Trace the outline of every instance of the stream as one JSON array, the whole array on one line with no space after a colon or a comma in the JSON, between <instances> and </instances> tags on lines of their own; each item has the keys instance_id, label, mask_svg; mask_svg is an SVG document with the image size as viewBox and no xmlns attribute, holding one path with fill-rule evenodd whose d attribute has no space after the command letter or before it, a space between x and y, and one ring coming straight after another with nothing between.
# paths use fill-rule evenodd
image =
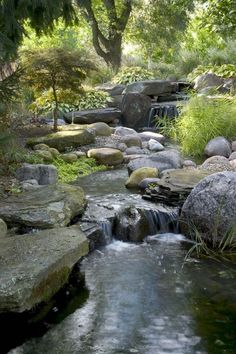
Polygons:
<instances>
[{"instance_id":1,"label":"stream","mask_svg":"<svg viewBox=\"0 0 236 354\"><path fill-rule=\"evenodd\" d=\"M43 336L30 339L22 345L10 351L11 354L127 354L131 353L144 354L232 354L236 354L236 266L228 262L219 262L208 259L199 260L192 258L185 262L185 256L192 243L180 234L166 233L149 236L146 241L140 244L128 243L117 240L113 240L107 245L93 252L83 260L81 270L85 277L86 286L90 292L86 301L60 322L54 325ZM97 173L82 179L78 182L85 190L91 202L94 198L118 193L128 197L129 192L124 188L124 182L127 177L127 170L115 170Z\"/></svg>"}]
</instances>

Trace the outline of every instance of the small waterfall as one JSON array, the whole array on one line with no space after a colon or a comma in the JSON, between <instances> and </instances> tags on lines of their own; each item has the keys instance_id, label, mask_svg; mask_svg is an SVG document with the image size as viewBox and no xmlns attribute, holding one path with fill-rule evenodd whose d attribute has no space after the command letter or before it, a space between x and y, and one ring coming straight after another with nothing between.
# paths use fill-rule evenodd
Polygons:
<instances>
[{"instance_id":1,"label":"small waterfall","mask_svg":"<svg viewBox=\"0 0 236 354\"><path fill-rule=\"evenodd\" d=\"M152 210L154 209L150 210L145 210L146 217L148 221L150 228L150 233L152 234L167 233L169 232L174 233L178 233L179 229L179 213L178 209L172 210L169 212L164 212L157 210Z\"/></svg>"},{"instance_id":2,"label":"small waterfall","mask_svg":"<svg viewBox=\"0 0 236 354\"><path fill-rule=\"evenodd\" d=\"M163 104L155 104L151 106L151 107L148 114L148 123L147 127L154 127L155 123L155 120L157 117L161 119L162 118L167 117L171 119L172 119L179 116L179 107L173 104L167 104L169 105Z\"/></svg>"},{"instance_id":3,"label":"small waterfall","mask_svg":"<svg viewBox=\"0 0 236 354\"><path fill-rule=\"evenodd\" d=\"M112 231L112 222L108 220L100 222L100 227L101 225L103 236L105 241L105 245L106 244L112 243L111 242L113 238Z\"/></svg>"}]
</instances>

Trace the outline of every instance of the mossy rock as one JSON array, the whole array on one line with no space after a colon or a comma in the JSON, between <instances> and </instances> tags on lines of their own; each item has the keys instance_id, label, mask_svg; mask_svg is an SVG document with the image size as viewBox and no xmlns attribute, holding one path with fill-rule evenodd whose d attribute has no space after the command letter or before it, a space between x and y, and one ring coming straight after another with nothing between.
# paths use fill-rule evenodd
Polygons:
<instances>
[{"instance_id":1,"label":"mossy rock","mask_svg":"<svg viewBox=\"0 0 236 354\"><path fill-rule=\"evenodd\" d=\"M61 157L64 161L69 163L73 163L77 161L78 157L76 154L72 153L69 153L61 155Z\"/></svg>"},{"instance_id":2,"label":"mossy rock","mask_svg":"<svg viewBox=\"0 0 236 354\"><path fill-rule=\"evenodd\" d=\"M122 163L124 158L123 154L120 150L111 148L98 148L96 149L92 149L88 151L88 157L91 157L95 159L98 163L104 165L113 166L118 165Z\"/></svg>"},{"instance_id":3,"label":"mossy rock","mask_svg":"<svg viewBox=\"0 0 236 354\"><path fill-rule=\"evenodd\" d=\"M49 148L50 153L54 156L52 157L57 157L61 154L60 153L56 148Z\"/></svg>"},{"instance_id":4,"label":"mossy rock","mask_svg":"<svg viewBox=\"0 0 236 354\"><path fill-rule=\"evenodd\" d=\"M66 148L71 147L76 148L79 146L90 144L94 143L95 139L93 132L88 129L80 129L82 130L66 131L58 131L60 132L50 134L43 137L37 138L33 138L28 140L27 143L28 146L33 147L37 144L45 144L52 148L56 148L57 150L61 152L65 151Z\"/></svg>"},{"instance_id":5,"label":"mossy rock","mask_svg":"<svg viewBox=\"0 0 236 354\"><path fill-rule=\"evenodd\" d=\"M133 172L132 173L128 179L125 184L126 188L137 188L139 184L143 179L148 178L153 178L158 177L158 169L149 167L143 167L138 169Z\"/></svg>"},{"instance_id":6,"label":"mossy rock","mask_svg":"<svg viewBox=\"0 0 236 354\"><path fill-rule=\"evenodd\" d=\"M51 152L50 151L42 150L36 150L35 152L38 156L42 157L45 162L52 162L53 160L53 156Z\"/></svg>"},{"instance_id":7,"label":"mossy rock","mask_svg":"<svg viewBox=\"0 0 236 354\"><path fill-rule=\"evenodd\" d=\"M50 147L47 145L43 143L39 143L41 144L37 144L32 148L35 150L37 150L50 151Z\"/></svg>"},{"instance_id":8,"label":"mossy rock","mask_svg":"<svg viewBox=\"0 0 236 354\"><path fill-rule=\"evenodd\" d=\"M109 125L103 122L96 122L98 123L94 123L88 126L90 127L88 128L92 128L95 132L96 136L110 136L112 134L112 130L109 126Z\"/></svg>"}]
</instances>

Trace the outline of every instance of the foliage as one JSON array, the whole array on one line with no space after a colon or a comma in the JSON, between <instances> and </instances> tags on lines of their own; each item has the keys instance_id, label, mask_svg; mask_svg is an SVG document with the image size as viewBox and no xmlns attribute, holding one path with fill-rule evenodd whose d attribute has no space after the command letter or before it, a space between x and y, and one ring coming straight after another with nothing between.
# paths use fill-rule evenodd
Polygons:
<instances>
[{"instance_id":1,"label":"foliage","mask_svg":"<svg viewBox=\"0 0 236 354\"><path fill-rule=\"evenodd\" d=\"M189 74L188 77L189 80L192 81L198 76L206 73L211 72L221 77L228 78L232 77L236 77L236 65L230 64L225 64L220 66L214 65L209 65L203 66L205 65L200 65Z\"/></svg>"},{"instance_id":2,"label":"foliage","mask_svg":"<svg viewBox=\"0 0 236 354\"><path fill-rule=\"evenodd\" d=\"M208 0L207 15L209 23L213 31L222 33L222 34L227 36L231 36L235 34L236 28L236 7L235 0Z\"/></svg>"},{"instance_id":3,"label":"foliage","mask_svg":"<svg viewBox=\"0 0 236 354\"><path fill-rule=\"evenodd\" d=\"M226 258L236 254L236 241L235 237L236 233L236 227L234 226L229 229L223 236L219 242L217 233L214 238L210 244L203 238L201 234L195 226L192 226L193 231L194 235L194 239L195 243L190 249L185 257L185 261L189 259L192 255L196 255L199 258L205 256L215 259Z\"/></svg>"},{"instance_id":4,"label":"foliage","mask_svg":"<svg viewBox=\"0 0 236 354\"><path fill-rule=\"evenodd\" d=\"M113 78L113 82L117 84L127 84L138 81L149 79L153 79L153 74L152 72L141 67L126 67L128 68L124 68Z\"/></svg>"},{"instance_id":5,"label":"foliage","mask_svg":"<svg viewBox=\"0 0 236 354\"><path fill-rule=\"evenodd\" d=\"M184 153L195 156L202 156L206 145L210 140L218 136L223 136L228 139L235 138L236 130L236 100L229 97L208 98L205 96L199 96L197 97L192 97L188 103L183 108L180 116L176 122L173 137L178 140Z\"/></svg>"},{"instance_id":6,"label":"foliage","mask_svg":"<svg viewBox=\"0 0 236 354\"><path fill-rule=\"evenodd\" d=\"M69 51L63 48L50 48L50 49L30 51L25 53L24 57L22 59L22 63L25 69L25 73L23 79L23 81L34 89L36 93L51 89L52 90L55 107L53 111L54 123L54 130L57 130L57 115L59 108L59 100L57 91L59 89L63 90L68 89L72 90L78 94L81 90L81 83L86 77L89 70L94 69L94 65L88 60L84 58L81 58L80 52L76 50L72 51Z\"/></svg>"},{"instance_id":7,"label":"foliage","mask_svg":"<svg viewBox=\"0 0 236 354\"><path fill-rule=\"evenodd\" d=\"M71 0L56 0L52 1L48 0L30 0L20 1L4 0L0 2L0 57L4 59L16 54L18 48L22 41L24 34L28 31L25 27L25 21L28 20L31 27L35 30L37 34L51 32L54 26L56 20L62 17L68 25L70 23L75 19L74 12Z\"/></svg>"},{"instance_id":8,"label":"foliage","mask_svg":"<svg viewBox=\"0 0 236 354\"><path fill-rule=\"evenodd\" d=\"M111 98L106 92L92 89L87 90L80 94L76 94L76 93L68 89L69 90L58 90L57 94L59 103L58 106L59 111L65 113L76 110L83 110L101 108L105 108L111 100ZM47 114L51 112L55 109L55 103L52 90L44 91L43 94L37 98L34 102L29 105L29 109L37 116L41 114Z\"/></svg>"},{"instance_id":9,"label":"foliage","mask_svg":"<svg viewBox=\"0 0 236 354\"><path fill-rule=\"evenodd\" d=\"M95 159L91 158L83 157L79 158L76 162L72 163L65 162L64 160L59 157L58 156L55 160L54 158L53 164L57 167L59 176L59 181L67 183L67 182L71 182L75 180L79 177L85 176L92 173L99 171L102 171L106 169L106 167L102 165L97 165Z\"/></svg>"},{"instance_id":10,"label":"foliage","mask_svg":"<svg viewBox=\"0 0 236 354\"><path fill-rule=\"evenodd\" d=\"M154 117L155 126L157 131L167 137L173 137L175 133L175 126L177 122L178 118L177 117L173 118L172 119L166 116L159 118L161 117L158 116Z\"/></svg>"}]
</instances>

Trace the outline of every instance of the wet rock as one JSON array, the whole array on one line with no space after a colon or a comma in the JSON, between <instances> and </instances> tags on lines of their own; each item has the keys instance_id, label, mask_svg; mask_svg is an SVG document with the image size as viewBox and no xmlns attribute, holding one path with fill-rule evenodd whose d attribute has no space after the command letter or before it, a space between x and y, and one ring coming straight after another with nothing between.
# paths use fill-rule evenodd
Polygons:
<instances>
[{"instance_id":1,"label":"wet rock","mask_svg":"<svg viewBox=\"0 0 236 354\"><path fill-rule=\"evenodd\" d=\"M4 239L7 234L7 225L4 221L4 220L0 218L0 241L3 237Z\"/></svg>"},{"instance_id":2,"label":"wet rock","mask_svg":"<svg viewBox=\"0 0 236 354\"><path fill-rule=\"evenodd\" d=\"M181 157L179 153L175 150L167 150L169 151L164 151L153 154L152 155L139 158L133 160L127 165L129 174L133 172L135 170L142 167L151 167L156 168L160 171L171 169L181 168L183 162Z\"/></svg>"},{"instance_id":3,"label":"wet rock","mask_svg":"<svg viewBox=\"0 0 236 354\"><path fill-rule=\"evenodd\" d=\"M72 112L65 114L65 121L68 123L72 123L72 115L73 117L73 122L76 124L92 124L98 122L103 122L108 124L112 123L119 122L121 118L121 111L115 108L102 108L100 109L88 110Z\"/></svg>"},{"instance_id":4,"label":"wet rock","mask_svg":"<svg viewBox=\"0 0 236 354\"><path fill-rule=\"evenodd\" d=\"M57 169L56 167L52 165L36 164L30 164L24 163L16 172L16 178L20 181L32 180L36 180L37 181L39 185L44 185L57 183L58 179L58 174Z\"/></svg>"},{"instance_id":5,"label":"wet rock","mask_svg":"<svg viewBox=\"0 0 236 354\"><path fill-rule=\"evenodd\" d=\"M79 224L81 229L86 236L88 240L89 244L89 250L90 252L94 251L94 250L106 245L106 240L105 236L103 232L102 226L97 223L93 222L80 222L80 224Z\"/></svg>"},{"instance_id":6,"label":"wet rock","mask_svg":"<svg viewBox=\"0 0 236 354\"><path fill-rule=\"evenodd\" d=\"M153 132L149 132L148 131L140 133L139 134L139 135L141 138L143 142L147 142L151 139L152 139L162 144L165 142L165 137L161 134Z\"/></svg>"},{"instance_id":7,"label":"wet rock","mask_svg":"<svg viewBox=\"0 0 236 354\"><path fill-rule=\"evenodd\" d=\"M164 93L170 93L175 92L179 89L178 88L177 84L170 81L164 80L148 80L144 81L140 81L132 83L128 85L127 86L124 92L127 94L130 93L136 93L148 96L157 96Z\"/></svg>"},{"instance_id":8,"label":"wet rock","mask_svg":"<svg viewBox=\"0 0 236 354\"><path fill-rule=\"evenodd\" d=\"M131 173L130 177L128 179L125 184L126 188L137 188L139 184L143 179L148 178L153 178L158 177L158 170L155 168L146 167L142 167L142 168L137 169Z\"/></svg>"},{"instance_id":9,"label":"wet rock","mask_svg":"<svg viewBox=\"0 0 236 354\"><path fill-rule=\"evenodd\" d=\"M147 122L147 118L148 112L151 106L151 100L148 96L142 95L138 93L127 93L126 95L125 93L122 103L122 119L123 125L130 128L137 129L147 125L146 120Z\"/></svg>"},{"instance_id":10,"label":"wet rock","mask_svg":"<svg viewBox=\"0 0 236 354\"><path fill-rule=\"evenodd\" d=\"M62 227L68 225L73 218L83 213L86 205L86 202L83 190L79 187L63 184L57 184L55 185L42 186L36 190L24 192L16 196L11 196L6 199L0 201L0 217L4 219L7 224L11 226L17 226L21 227L26 226L34 228L42 229L58 227Z\"/></svg>"},{"instance_id":11,"label":"wet rock","mask_svg":"<svg viewBox=\"0 0 236 354\"><path fill-rule=\"evenodd\" d=\"M150 151L157 152L162 151L164 150L164 146L160 143L157 141L153 139L150 139L148 142L148 147Z\"/></svg>"},{"instance_id":12,"label":"wet rock","mask_svg":"<svg viewBox=\"0 0 236 354\"><path fill-rule=\"evenodd\" d=\"M222 156L212 156L204 161L204 162L200 167L199 165L199 169L203 170L207 170L212 172L212 173L216 172L227 171L232 171L233 169L229 161L226 157Z\"/></svg>"},{"instance_id":13,"label":"wet rock","mask_svg":"<svg viewBox=\"0 0 236 354\"><path fill-rule=\"evenodd\" d=\"M109 148L100 148L96 149L93 149L89 150L87 155L90 157L95 158L96 161L100 164L108 165L109 166L113 166L118 165L122 163L124 158L123 155L123 154L120 150Z\"/></svg>"},{"instance_id":14,"label":"wet rock","mask_svg":"<svg viewBox=\"0 0 236 354\"><path fill-rule=\"evenodd\" d=\"M211 140L210 140L206 146L204 151L205 155L209 157L219 155L217 156L222 156L229 157L231 153L231 146L229 142L223 137L217 137Z\"/></svg>"},{"instance_id":15,"label":"wet rock","mask_svg":"<svg viewBox=\"0 0 236 354\"><path fill-rule=\"evenodd\" d=\"M236 214L236 172L220 172L211 175L205 178L197 184L188 197L182 208L181 219L181 223L182 231L186 234L193 236L193 231L191 226L194 225L196 228L204 238L211 242L219 242L225 234L230 228L235 226Z\"/></svg>"},{"instance_id":16,"label":"wet rock","mask_svg":"<svg viewBox=\"0 0 236 354\"><path fill-rule=\"evenodd\" d=\"M107 124L103 122L96 122L98 123L94 123L89 126L89 128L92 128L95 132L96 136L110 136L112 134L112 130L110 126Z\"/></svg>"},{"instance_id":17,"label":"wet rock","mask_svg":"<svg viewBox=\"0 0 236 354\"><path fill-rule=\"evenodd\" d=\"M153 185L157 185L160 180L160 178L145 178L139 183L138 187L143 190L144 190L150 186L150 184Z\"/></svg>"},{"instance_id":18,"label":"wet rock","mask_svg":"<svg viewBox=\"0 0 236 354\"><path fill-rule=\"evenodd\" d=\"M91 144L94 143L95 139L93 132L88 130L89 129L80 129L76 130L68 130L62 131L48 135L44 136L45 137L35 138L29 139L27 142L28 146L33 147L37 144L42 143L54 148L61 152L65 150L66 148L71 147L77 148L78 146Z\"/></svg>"},{"instance_id":19,"label":"wet rock","mask_svg":"<svg viewBox=\"0 0 236 354\"><path fill-rule=\"evenodd\" d=\"M142 142L141 138L137 135L133 134L129 135L127 135L123 136L120 140L121 142L126 144L128 148L129 147L135 146L139 147L142 147Z\"/></svg>"},{"instance_id":20,"label":"wet rock","mask_svg":"<svg viewBox=\"0 0 236 354\"><path fill-rule=\"evenodd\" d=\"M88 241L78 226L73 226L68 228L60 228L41 231L37 233L23 235L0 239L0 254L1 262L0 285L0 312L21 312L32 309L36 305L43 301L47 301L65 284L74 265L84 256L88 253Z\"/></svg>"}]
</instances>

